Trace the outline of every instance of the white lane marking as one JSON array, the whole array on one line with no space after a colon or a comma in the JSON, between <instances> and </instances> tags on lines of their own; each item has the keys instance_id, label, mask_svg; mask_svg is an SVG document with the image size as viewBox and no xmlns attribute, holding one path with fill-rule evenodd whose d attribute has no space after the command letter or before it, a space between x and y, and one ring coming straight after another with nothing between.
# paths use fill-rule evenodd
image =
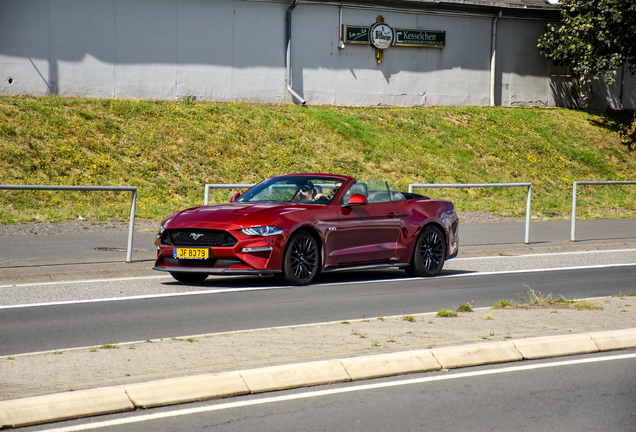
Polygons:
<instances>
[{"instance_id":1,"label":"white lane marking","mask_svg":"<svg viewBox=\"0 0 636 432\"><path fill-rule=\"evenodd\" d=\"M577 255L589 254L604 253L611 253L636 252L636 249L611 249L607 250L599 250L577 251L568 252L548 253L525 254L515 255L497 255L491 256L473 257L453 258L452 261L454 262L458 261L475 260L498 259L511 258L515 258L538 257L544 256Z\"/></svg>"},{"instance_id":2,"label":"white lane marking","mask_svg":"<svg viewBox=\"0 0 636 432\"><path fill-rule=\"evenodd\" d=\"M66 301L38 303L0 306L0 309L22 308L33 307L52 306L76 304L108 302L147 299L152 299L170 297L190 296L193 295L214 294L232 292L234 292L268 290L281 289L288 289L293 287L287 286L280 286L276 287L252 287L240 288L216 289L201 291L195 291L176 293L169 293L131 296L125 297L100 298L96 299L72 300Z\"/></svg>"},{"instance_id":3,"label":"white lane marking","mask_svg":"<svg viewBox=\"0 0 636 432\"><path fill-rule=\"evenodd\" d=\"M260 291L284 289L291 289L291 286L273 286L265 287L223 288L200 291L194 291L178 293L169 293L106 298L62 301L58 302L51 302L0 306L0 310L5 309L38 307L93 303L163 298L174 297L213 294L242 292L249 291ZM474 276L481 276L559 271L608 268L636 266L636 263L623 263L619 264L611 264L549 268L496 271L486 272L468 271L464 273L437 276L433 279L441 279ZM389 279L354 281L315 284L311 286L335 286L361 284L401 282L419 280L430 280L430 278L424 278L413 277L409 278ZM77 283L85 283L85 281L77 281Z\"/></svg>"},{"instance_id":4,"label":"white lane marking","mask_svg":"<svg viewBox=\"0 0 636 432\"><path fill-rule=\"evenodd\" d=\"M432 278L432 280L451 278L476 276L497 275L524 273L544 272L557 271L574 270L595 269L602 268L623 267L636 266L636 263L622 263L620 264L610 264L583 266L561 267L552 268L530 269L511 270L483 272L477 271L466 271L463 273L443 275L443 274ZM379 280L353 281L332 283L314 284L314 286L345 285L368 283L379 283L398 282L418 280L431 280L431 278L424 278L412 277L410 278L389 279Z\"/></svg>"},{"instance_id":5,"label":"white lane marking","mask_svg":"<svg viewBox=\"0 0 636 432\"><path fill-rule=\"evenodd\" d=\"M636 266L636 263L620 263L618 264L606 264L582 266L561 267L533 269L524 269L500 271L480 272L474 272L468 271L464 273L438 276L435 278L447 278L471 276L493 275L525 273L544 272L556 271L577 270L593 269L606 268L623 267Z\"/></svg>"},{"instance_id":6,"label":"white lane marking","mask_svg":"<svg viewBox=\"0 0 636 432\"><path fill-rule=\"evenodd\" d=\"M0 288L22 287L37 286L60 285L72 284L79 283L98 283L118 281L137 280L145 280L152 279L169 278L172 276L168 275L160 275L158 276L146 276L128 277L120 278L98 279L83 280L61 281L46 282L32 283L18 284L0 285Z\"/></svg>"},{"instance_id":7,"label":"white lane marking","mask_svg":"<svg viewBox=\"0 0 636 432\"><path fill-rule=\"evenodd\" d=\"M505 373L520 372L548 368L630 359L636 358L636 353L603 357L561 361L509 367L487 370L435 376L352 386L340 388L305 392L301 393L250 400L232 402L193 408L180 409L176 410L92 423L84 425L79 425L50 429L40 432L72 432L124 425L156 420L173 417L198 414L215 411L303 399L361 391L371 390L447 380L467 378Z\"/></svg>"}]
</instances>

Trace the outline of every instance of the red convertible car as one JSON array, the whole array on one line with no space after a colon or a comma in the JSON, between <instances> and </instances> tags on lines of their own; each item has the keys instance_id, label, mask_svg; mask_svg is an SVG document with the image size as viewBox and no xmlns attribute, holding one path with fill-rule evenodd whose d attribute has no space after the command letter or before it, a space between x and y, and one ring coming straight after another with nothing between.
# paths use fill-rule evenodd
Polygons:
<instances>
[{"instance_id":1,"label":"red convertible car","mask_svg":"<svg viewBox=\"0 0 636 432\"><path fill-rule=\"evenodd\" d=\"M273 274L285 285L303 285L312 283L319 273L340 270L394 266L402 268L411 276L434 276L440 273L446 260L455 257L458 251L458 218L452 203L400 191L387 182L379 180L357 180L348 176L324 174L291 174L271 177L254 186L241 195L237 193L228 204L198 206L174 213L164 219L156 239L156 270L169 272L180 282L201 282L211 274Z\"/></svg>"}]
</instances>

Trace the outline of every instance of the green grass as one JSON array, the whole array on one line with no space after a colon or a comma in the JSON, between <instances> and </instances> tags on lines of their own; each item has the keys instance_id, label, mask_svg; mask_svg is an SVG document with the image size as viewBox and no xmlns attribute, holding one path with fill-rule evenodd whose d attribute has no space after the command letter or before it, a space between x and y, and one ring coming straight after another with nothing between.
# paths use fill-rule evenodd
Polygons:
<instances>
[{"instance_id":1,"label":"green grass","mask_svg":"<svg viewBox=\"0 0 636 432\"><path fill-rule=\"evenodd\" d=\"M46 97L0 97L0 184L105 185L138 186L137 217L158 220L176 210L202 203L205 183L253 183L272 175L291 172L329 172L349 174L359 178L383 178L406 190L409 183L464 183L533 182L532 218L568 217L571 205L571 183L575 180L634 180L636 157L620 140L619 132L631 119L632 112L589 113L564 109L523 109L470 107L372 108L200 102ZM129 217L130 193L80 192L0 191L0 224L75 219L81 214L94 220ZM492 211L500 215L522 216L525 212L525 188L519 188L417 190L429 196L452 199L459 211ZM583 186L579 187L577 215L582 218L615 217L636 217L636 188L632 186ZM233 191L213 191L212 202L227 202Z\"/></svg>"},{"instance_id":2,"label":"green grass","mask_svg":"<svg viewBox=\"0 0 636 432\"><path fill-rule=\"evenodd\" d=\"M492 308L495 309L500 309L508 307L512 307L516 306L516 303L511 300L507 300L503 299L499 300L493 304Z\"/></svg>"},{"instance_id":3,"label":"green grass","mask_svg":"<svg viewBox=\"0 0 636 432\"><path fill-rule=\"evenodd\" d=\"M473 310L469 303L465 304L463 304L459 306L456 310L458 312L473 312Z\"/></svg>"},{"instance_id":4,"label":"green grass","mask_svg":"<svg viewBox=\"0 0 636 432\"><path fill-rule=\"evenodd\" d=\"M110 342L101 346L99 347L102 349L119 349L119 346Z\"/></svg>"},{"instance_id":5,"label":"green grass","mask_svg":"<svg viewBox=\"0 0 636 432\"><path fill-rule=\"evenodd\" d=\"M458 315L457 311L444 309L439 309L436 316L439 317L454 317L458 316Z\"/></svg>"}]
</instances>

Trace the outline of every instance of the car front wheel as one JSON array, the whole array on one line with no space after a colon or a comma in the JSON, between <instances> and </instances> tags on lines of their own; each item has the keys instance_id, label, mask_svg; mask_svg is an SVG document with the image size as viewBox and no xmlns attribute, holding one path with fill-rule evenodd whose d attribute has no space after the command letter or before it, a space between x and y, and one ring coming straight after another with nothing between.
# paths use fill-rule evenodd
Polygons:
<instances>
[{"instance_id":1,"label":"car front wheel","mask_svg":"<svg viewBox=\"0 0 636 432\"><path fill-rule=\"evenodd\" d=\"M309 233L305 231L298 231L289 238L282 263L281 273L277 275L277 279L281 283L289 285L307 285L314 281L319 271L320 265L320 254L318 244L315 238Z\"/></svg>"},{"instance_id":2,"label":"car front wheel","mask_svg":"<svg viewBox=\"0 0 636 432\"><path fill-rule=\"evenodd\" d=\"M446 252L446 246L443 234L439 228L432 225L424 227L418 238L414 250L410 267L406 270L409 275L416 277L428 277L435 276L441 273L444 264Z\"/></svg>"},{"instance_id":3,"label":"car front wheel","mask_svg":"<svg viewBox=\"0 0 636 432\"><path fill-rule=\"evenodd\" d=\"M176 272L170 272L171 276L175 279L180 282L189 283L196 283L203 282L208 276L207 274L203 273Z\"/></svg>"}]
</instances>

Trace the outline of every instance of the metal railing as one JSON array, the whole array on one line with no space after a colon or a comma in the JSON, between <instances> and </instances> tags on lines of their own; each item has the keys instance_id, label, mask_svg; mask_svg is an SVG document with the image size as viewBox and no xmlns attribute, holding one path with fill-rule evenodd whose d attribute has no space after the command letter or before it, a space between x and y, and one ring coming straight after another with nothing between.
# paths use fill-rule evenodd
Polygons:
<instances>
[{"instance_id":1,"label":"metal railing","mask_svg":"<svg viewBox=\"0 0 636 432\"><path fill-rule=\"evenodd\" d=\"M580 185L631 185L636 184L636 181L573 181L572 202L571 231L571 242L576 242L575 235L576 210L577 190L577 186Z\"/></svg>"},{"instance_id":2,"label":"metal railing","mask_svg":"<svg viewBox=\"0 0 636 432\"><path fill-rule=\"evenodd\" d=\"M137 192L137 187L127 186L67 186L45 185L0 185L0 189L9 190L63 190L67 191L71 190L90 191L123 191L132 192L131 209L129 226L128 243L127 248L126 263L131 263L132 261L133 240Z\"/></svg>"},{"instance_id":3,"label":"metal railing","mask_svg":"<svg viewBox=\"0 0 636 432\"><path fill-rule=\"evenodd\" d=\"M481 188L504 187L527 187L526 221L525 224L525 244L529 244L529 229L531 205L531 195L532 183L484 183L482 184L409 184L408 192L412 193L414 187L421 188Z\"/></svg>"},{"instance_id":4,"label":"metal railing","mask_svg":"<svg viewBox=\"0 0 636 432\"><path fill-rule=\"evenodd\" d=\"M251 188L255 184L205 184L204 201L204 205L209 205L209 192L211 188L220 189L226 189L247 188Z\"/></svg>"}]
</instances>

